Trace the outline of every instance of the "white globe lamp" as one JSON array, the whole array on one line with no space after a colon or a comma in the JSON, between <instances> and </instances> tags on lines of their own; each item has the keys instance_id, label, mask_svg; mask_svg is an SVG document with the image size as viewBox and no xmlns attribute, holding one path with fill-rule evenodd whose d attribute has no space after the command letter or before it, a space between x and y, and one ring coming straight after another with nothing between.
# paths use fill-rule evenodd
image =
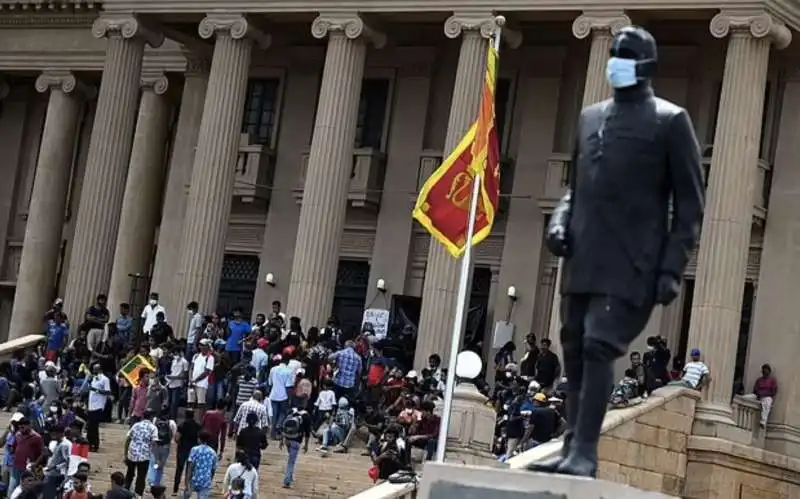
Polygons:
<instances>
[{"instance_id":1,"label":"white globe lamp","mask_svg":"<svg viewBox=\"0 0 800 499\"><path fill-rule=\"evenodd\" d=\"M480 356L476 353L472 351L463 351L457 355L456 374L457 377L465 380L472 380L478 377L482 369L482 361Z\"/></svg>"}]
</instances>

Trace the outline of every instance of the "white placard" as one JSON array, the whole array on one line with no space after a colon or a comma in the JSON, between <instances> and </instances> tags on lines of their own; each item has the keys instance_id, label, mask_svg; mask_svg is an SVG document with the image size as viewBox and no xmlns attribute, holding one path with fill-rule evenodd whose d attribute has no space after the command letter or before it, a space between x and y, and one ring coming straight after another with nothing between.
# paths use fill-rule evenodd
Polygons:
<instances>
[{"instance_id":1,"label":"white placard","mask_svg":"<svg viewBox=\"0 0 800 499\"><path fill-rule=\"evenodd\" d=\"M364 311L362 322L362 329L364 324L368 322L372 324L376 338L381 339L386 337L388 330L390 313L388 309L369 308Z\"/></svg>"}]
</instances>

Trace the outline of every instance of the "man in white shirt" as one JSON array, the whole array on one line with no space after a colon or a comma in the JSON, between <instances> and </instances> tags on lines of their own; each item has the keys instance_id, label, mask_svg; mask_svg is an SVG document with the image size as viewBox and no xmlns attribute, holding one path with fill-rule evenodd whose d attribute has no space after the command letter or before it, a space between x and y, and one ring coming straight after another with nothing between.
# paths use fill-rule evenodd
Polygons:
<instances>
[{"instance_id":1,"label":"man in white shirt","mask_svg":"<svg viewBox=\"0 0 800 499\"><path fill-rule=\"evenodd\" d=\"M202 339L199 344L200 352L195 355L192 361L191 371L189 381L188 402L203 410L206 403L206 396L209 385L208 377L214 370L215 360L210 348L211 340L207 339Z\"/></svg>"},{"instance_id":2,"label":"man in white shirt","mask_svg":"<svg viewBox=\"0 0 800 499\"><path fill-rule=\"evenodd\" d=\"M110 380L102 373L99 363L92 366L92 375L89 381L88 420L87 425L87 439L89 443L91 451L97 452L100 442L99 427L108 399L111 394Z\"/></svg>"},{"instance_id":3,"label":"man in white shirt","mask_svg":"<svg viewBox=\"0 0 800 499\"><path fill-rule=\"evenodd\" d=\"M167 383L169 406L169 417L173 420L177 419L178 408L182 391L188 377L189 363L185 358L183 353L179 347L174 347L172 354L172 358L170 372L167 376Z\"/></svg>"},{"instance_id":4,"label":"man in white shirt","mask_svg":"<svg viewBox=\"0 0 800 499\"><path fill-rule=\"evenodd\" d=\"M670 384L673 384L685 386L699 391L710 383L711 379L710 371L706 365L701 360L701 351L696 348L691 351L690 356L691 361L685 365L682 372L682 376L680 380Z\"/></svg>"},{"instance_id":5,"label":"man in white shirt","mask_svg":"<svg viewBox=\"0 0 800 499\"><path fill-rule=\"evenodd\" d=\"M167 317L165 308L159 303L159 296L156 292L150 294L150 299L148 305L144 307L141 317L144 321L143 329L144 333L149 335L152 328L156 323L156 313L163 312L165 322Z\"/></svg>"}]
</instances>

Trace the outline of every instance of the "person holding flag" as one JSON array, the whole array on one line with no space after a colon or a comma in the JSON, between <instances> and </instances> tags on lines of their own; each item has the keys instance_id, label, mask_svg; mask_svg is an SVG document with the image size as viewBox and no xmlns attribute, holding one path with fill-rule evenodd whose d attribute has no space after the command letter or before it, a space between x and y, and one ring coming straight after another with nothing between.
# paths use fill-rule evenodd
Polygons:
<instances>
[{"instance_id":1,"label":"person holding flag","mask_svg":"<svg viewBox=\"0 0 800 499\"><path fill-rule=\"evenodd\" d=\"M436 462L444 462L445 451L452 407L456 372L456 360L461 344L462 330L464 326L468 288L471 269L472 247L487 238L491 232L499 206L500 190L500 158L495 115L495 94L501 33L500 29L505 23L505 18L498 16L494 23L499 27L488 50L485 76L478 118L452 152L424 184L419 194L412 216L455 258L462 258L456 310L455 314L443 411L436 452Z\"/></svg>"}]
</instances>

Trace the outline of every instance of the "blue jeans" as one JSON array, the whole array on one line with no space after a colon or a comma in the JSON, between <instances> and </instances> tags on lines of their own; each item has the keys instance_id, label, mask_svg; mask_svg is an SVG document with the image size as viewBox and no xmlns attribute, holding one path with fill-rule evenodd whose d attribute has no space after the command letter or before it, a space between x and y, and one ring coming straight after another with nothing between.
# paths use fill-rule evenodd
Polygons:
<instances>
[{"instance_id":1,"label":"blue jeans","mask_svg":"<svg viewBox=\"0 0 800 499\"><path fill-rule=\"evenodd\" d=\"M167 463L170 453L170 445L158 445L153 448L151 455L148 475L148 479L151 485L161 485L164 473L164 469ZM156 468L156 464L158 464L158 468Z\"/></svg>"},{"instance_id":2,"label":"blue jeans","mask_svg":"<svg viewBox=\"0 0 800 499\"><path fill-rule=\"evenodd\" d=\"M207 404L208 407L215 407L217 402L218 401L223 399L226 395L226 391L227 385L225 380L219 380L214 384L209 386L209 390Z\"/></svg>"},{"instance_id":3,"label":"blue jeans","mask_svg":"<svg viewBox=\"0 0 800 499\"><path fill-rule=\"evenodd\" d=\"M294 481L293 477L296 463L300 450L300 442L287 439L287 450L288 456L287 465L284 478L284 485L291 486Z\"/></svg>"},{"instance_id":4,"label":"blue jeans","mask_svg":"<svg viewBox=\"0 0 800 499\"><path fill-rule=\"evenodd\" d=\"M188 342L185 353L185 357L187 361L191 362L196 351L196 348L193 342L189 343Z\"/></svg>"},{"instance_id":5,"label":"blue jeans","mask_svg":"<svg viewBox=\"0 0 800 499\"><path fill-rule=\"evenodd\" d=\"M19 484L20 484L21 474L23 472L12 470L10 472L8 489L7 490L9 497Z\"/></svg>"},{"instance_id":6,"label":"blue jeans","mask_svg":"<svg viewBox=\"0 0 800 499\"><path fill-rule=\"evenodd\" d=\"M276 401L270 400L272 411L272 421L271 438L273 439L277 438L279 431L288 411L288 406L289 404L288 399L283 401Z\"/></svg>"},{"instance_id":7,"label":"blue jeans","mask_svg":"<svg viewBox=\"0 0 800 499\"><path fill-rule=\"evenodd\" d=\"M326 448L332 445L344 442L344 441L349 431L335 424L333 424L324 432L323 437L322 447Z\"/></svg>"}]
</instances>

